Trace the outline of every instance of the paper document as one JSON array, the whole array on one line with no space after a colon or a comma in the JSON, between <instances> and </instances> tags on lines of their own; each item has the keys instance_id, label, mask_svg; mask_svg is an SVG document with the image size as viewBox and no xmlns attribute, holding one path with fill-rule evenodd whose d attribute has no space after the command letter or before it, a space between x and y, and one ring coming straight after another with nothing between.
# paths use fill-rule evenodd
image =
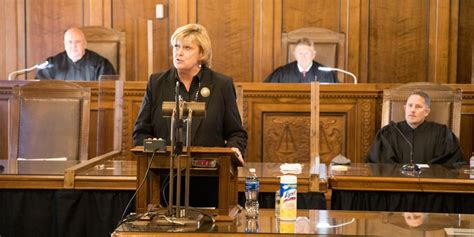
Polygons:
<instances>
[{"instance_id":1,"label":"paper document","mask_svg":"<svg viewBox=\"0 0 474 237\"><path fill-rule=\"evenodd\" d=\"M474 229L455 228L445 228L446 233L447 235L464 236L470 236L474 235Z\"/></svg>"},{"instance_id":2,"label":"paper document","mask_svg":"<svg viewBox=\"0 0 474 237\"><path fill-rule=\"evenodd\" d=\"M302 172L302 168L301 164L297 163L285 163L281 165L280 166L280 171L284 174L300 174Z\"/></svg>"},{"instance_id":3,"label":"paper document","mask_svg":"<svg viewBox=\"0 0 474 237\"><path fill-rule=\"evenodd\" d=\"M53 158L17 158L17 160L26 161L66 161L67 159L67 157L55 157Z\"/></svg>"}]
</instances>

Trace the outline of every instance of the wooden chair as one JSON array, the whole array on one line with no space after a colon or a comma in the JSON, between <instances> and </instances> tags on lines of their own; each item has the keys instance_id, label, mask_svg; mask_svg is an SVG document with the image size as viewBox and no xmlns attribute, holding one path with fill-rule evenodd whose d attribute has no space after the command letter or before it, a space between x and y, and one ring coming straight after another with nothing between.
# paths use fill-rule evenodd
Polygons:
<instances>
[{"instance_id":1,"label":"wooden chair","mask_svg":"<svg viewBox=\"0 0 474 237\"><path fill-rule=\"evenodd\" d=\"M346 52L345 45L345 34L322 28L310 27L308 28L303 28L282 34L282 65L286 64L295 60L293 53L297 41L302 38L307 38L313 41L316 52L315 61L316 61L326 66L338 68L345 70L346 68L345 56ZM338 78L340 82L344 82L344 74L338 74Z\"/></svg>"},{"instance_id":2,"label":"wooden chair","mask_svg":"<svg viewBox=\"0 0 474 237\"><path fill-rule=\"evenodd\" d=\"M66 158L69 160L87 160L88 156L89 123L90 105L90 89L82 87L74 83L65 81L47 80L30 83L22 86L14 86L12 98L9 103L9 159L15 159L20 158L29 159L42 158L40 159L57 158Z\"/></svg>"},{"instance_id":3,"label":"wooden chair","mask_svg":"<svg viewBox=\"0 0 474 237\"><path fill-rule=\"evenodd\" d=\"M462 93L460 89L453 89L447 86L428 82L417 82L415 83L408 83L395 88L389 89L383 91L383 101L381 125L385 126L391 121L397 122L405 120L404 113L404 106L409 95L415 90L421 90L425 92L430 96L431 102L431 111L427 119L428 121L432 121L447 125L459 139L460 131L461 107Z\"/></svg>"},{"instance_id":4,"label":"wooden chair","mask_svg":"<svg viewBox=\"0 0 474 237\"><path fill-rule=\"evenodd\" d=\"M114 67L116 71L120 76L120 80L125 80L126 72L126 56L125 33L109 28L98 26L86 26L80 29L84 32L87 42L87 49L91 50L95 52L108 59Z\"/></svg>"}]
</instances>

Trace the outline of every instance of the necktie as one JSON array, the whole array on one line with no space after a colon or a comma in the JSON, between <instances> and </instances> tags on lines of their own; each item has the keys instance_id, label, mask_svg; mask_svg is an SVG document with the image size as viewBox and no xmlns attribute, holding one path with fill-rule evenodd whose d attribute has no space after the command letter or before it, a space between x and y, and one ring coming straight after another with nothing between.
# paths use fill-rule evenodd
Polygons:
<instances>
[{"instance_id":1,"label":"necktie","mask_svg":"<svg viewBox=\"0 0 474 237\"><path fill-rule=\"evenodd\" d=\"M305 81L306 81L306 74L307 72L306 71L302 71L301 73L302 77L302 80Z\"/></svg>"}]
</instances>

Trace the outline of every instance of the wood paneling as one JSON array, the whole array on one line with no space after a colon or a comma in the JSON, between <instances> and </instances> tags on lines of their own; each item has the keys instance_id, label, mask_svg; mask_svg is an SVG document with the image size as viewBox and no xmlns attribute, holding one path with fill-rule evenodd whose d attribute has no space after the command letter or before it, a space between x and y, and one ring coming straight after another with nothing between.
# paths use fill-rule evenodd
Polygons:
<instances>
[{"instance_id":1,"label":"wood paneling","mask_svg":"<svg viewBox=\"0 0 474 237\"><path fill-rule=\"evenodd\" d=\"M256 1L248 0L230 0L226 1L218 0L202 0L197 2L197 22L206 27L211 38L213 53L212 68L219 72L223 72L233 78L238 78L238 81L251 81L252 77L253 58L252 57L253 44L252 43L253 35L252 18L253 20L252 3Z\"/></svg>"},{"instance_id":2,"label":"wood paneling","mask_svg":"<svg viewBox=\"0 0 474 237\"><path fill-rule=\"evenodd\" d=\"M397 1L373 0L369 2L369 37L368 82L372 82L403 83L417 81L427 81L428 56L429 24L428 20L430 5L428 0L403 0Z\"/></svg>"},{"instance_id":3,"label":"wood paneling","mask_svg":"<svg viewBox=\"0 0 474 237\"><path fill-rule=\"evenodd\" d=\"M24 21L20 16L23 12L24 6L22 1L0 0L0 80L6 79L9 73L20 68L24 68L24 54L25 50L24 41Z\"/></svg>"},{"instance_id":4,"label":"wood paneling","mask_svg":"<svg viewBox=\"0 0 474 237\"><path fill-rule=\"evenodd\" d=\"M305 27L323 27L346 34L347 68L358 76L360 82L379 83L402 83L418 81L430 81L444 83L470 83L472 71L472 49L474 21L472 17L474 5L470 0L321 0L232 0L226 1L210 0L49 0L42 1L0 0L0 27L0 51L0 75L6 78L8 72L38 63L62 50L62 33L68 26L99 25L108 26L125 32L127 36L127 81L146 81L150 72L162 71L172 66L169 38L177 27L193 22L201 23L210 31L214 52L213 69L231 76L238 82L260 82L277 67L281 65L279 51L282 33ZM155 19L155 4L164 4L164 19ZM152 25L152 38L148 37L149 20ZM33 72L27 77L34 77Z\"/></svg>"},{"instance_id":5,"label":"wood paneling","mask_svg":"<svg viewBox=\"0 0 474 237\"><path fill-rule=\"evenodd\" d=\"M282 0L282 15L281 26L283 32L289 32L300 28L309 27L319 27L326 28L330 30L340 32L341 30L340 26L341 26L340 18L341 12L341 0Z\"/></svg>"},{"instance_id":6,"label":"wood paneling","mask_svg":"<svg viewBox=\"0 0 474 237\"><path fill-rule=\"evenodd\" d=\"M474 58L473 54L474 42L474 1L470 0L460 0L459 24L458 51L458 58L457 79L458 83L471 83L471 75L473 71L472 66L474 62L472 62Z\"/></svg>"},{"instance_id":7,"label":"wood paneling","mask_svg":"<svg viewBox=\"0 0 474 237\"><path fill-rule=\"evenodd\" d=\"M247 152L247 161L305 162L309 159L310 99L310 84L294 84L288 85L257 83L239 83L243 88L244 92L243 111L243 122L249 136ZM371 146L373 137L380 127L381 106L383 89L390 88L397 85L391 84L343 84L339 85L320 85L320 153L322 162L327 162L336 155L341 154L351 158L353 162L363 162L367 152ZM79 84L92 88L89 158L112 150L113 146L114 123L113 116L113 91L106 91L107 97L104 102L99 102L98 84L91 82ZM146 87L146 82L126 82L123 91L122 137L121 142L122 151L125 155L132 147L132 133L134 125ZM474 88L470 85L453 85L448 86L461 88L463 93L460 141L466 158L470 157L474 147L473 137L474 105ZM7 136L8 100L11 96L11 87L16 84L28 83L24 81L7 82L0 82L0 159L7 159Z\"/></svg>"},{"instance_id":8,"label":"wood paneling","mask_svg":"<svg viewBox=\"0 0 474 237\"><path fill-rule=\"evenodd\" d=\"M169 1L163 0L147 0L143 1L127 0L112 0L113 14L112 25L115 29L126 32L127 70L126 80L137 80L148 81L147 55L148 45L147 36L147 20L152 20L153 24L153 67L152 72L162 71L170 66L168 57L169 53L169 40L170 36L169 27L172 23L172 19L169 18L168 12L165 12L165 18L160 20L155 19L155 4L165 4L165 11L170 10L168 6Z\"/></svg>"},{"instance_id":9,"label":"wood paneling","mask_svg":"<svg viewBox=\"0 0 474 237\"><path fill-rule=\"evenodd\" d=\"M243 123L249 135L246 160L251 161L306 162L309 157L309 146L310 86L306 84L293 84L239 83L243 88L244 92L243 111ZM365 157L380 126L382 95L383 89L397 86L392 84L361 84L357 85L346 84L342 85L320 85L320 146L321 162L327 162L340 153L352 159L353 162L363 162ZM125 152L133 147L131 139L133 129L146 86L145 82L128 82L124 84L123 127L122 147ZM463 90L461 140L461 144L466 158L470 156L473 147L472 134L472 120L474 116L474 89L468 85L449 85L453 87L459 87Z\"/></svg>"}]
</instances>

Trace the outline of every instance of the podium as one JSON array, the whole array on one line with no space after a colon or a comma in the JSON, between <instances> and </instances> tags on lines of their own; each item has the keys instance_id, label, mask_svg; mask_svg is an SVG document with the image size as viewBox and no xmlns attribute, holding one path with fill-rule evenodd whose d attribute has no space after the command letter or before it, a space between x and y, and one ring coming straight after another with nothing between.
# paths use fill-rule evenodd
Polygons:
<instances>
[{"instance_id":1,"label":"podium","mask_svg":"<svg viewBox=\"0 0 474 237\"><path fill-rule=\"evenodd\" d=\"M218 207L215 209L196 209L211 215L225 216L229 215L231 209L237 207L237 187L238 175L237 167L242 165L235 153L231 148L223 147L200 147L190 146L191 159L211 159L216 161L216 166L211 168L191 167L191 176L199 176L218 177ZM138 213L143 213L149 211L150 207L157 206L161 200L161 179L169 173L171 148L168 146L165 152L156 153L151 165L147 177L145 177L146 171L153 153L143 153L143 146L138 146L130 150L137 156L137 187L145 179L145 183L138 192L136 198L136 209ZM184 167L184 159L181 159L181 167ZM175 170L177 166L177 160L173 166ZM184 168L180 173L184 176ZM182 153L187 152L186 147Z\"/></svg>"}]
</instances>

